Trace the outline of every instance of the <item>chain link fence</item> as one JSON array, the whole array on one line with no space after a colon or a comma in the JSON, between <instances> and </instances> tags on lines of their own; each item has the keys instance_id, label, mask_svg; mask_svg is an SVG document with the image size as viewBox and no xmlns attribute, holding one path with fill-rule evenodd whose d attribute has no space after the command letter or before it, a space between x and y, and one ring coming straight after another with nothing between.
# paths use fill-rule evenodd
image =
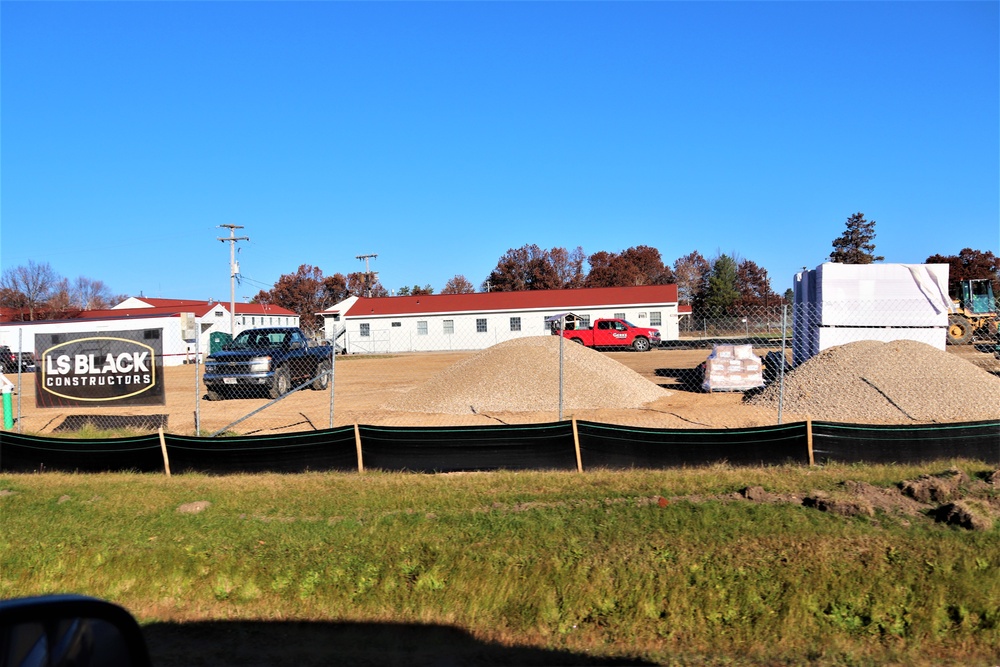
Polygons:
<instances>
[{"instance_id":1,"label":"chain link fence","mask_svg":"<svg viewBox=\"0 0 1000 667\"><path fill-rule=\"evenodd\" d=\"M158 340L141 331L129 336L68 335L35 336L34 364L3 369L12 389L5 394L5 430L28 434L75 437L108 437L159 429L177 435L277 435L353 424L419 427L545 423L570 419L644 427L726 429L782 423L798 415L782 413L781 403L755 406L749 399L785 382L803 363L830 348L866 339L887 342L904 339L921 342L938 355L958 357L1000 382L995 318L981 322L959 345L945 344L955 319L910 301L864 306L855 302L764 306L725 316L684 315L677 324L677 332L640 352L628 334L618 344L593 349L573 341L570 334L587 330L588 320L563 334L540 314L535 322L505 314L478 316L464 328L457 323L388 318L356 329L336 328L326 340L309 340L280 328L248 330L212 355L194 355L183 363L164 366ZM914 382L939 371L927 367L911 367L905 371ZM825 374L852 373L859 369L825 369ZM934 355L920 358L924 366L936 364Z\"/></svg>"}]
</instances>

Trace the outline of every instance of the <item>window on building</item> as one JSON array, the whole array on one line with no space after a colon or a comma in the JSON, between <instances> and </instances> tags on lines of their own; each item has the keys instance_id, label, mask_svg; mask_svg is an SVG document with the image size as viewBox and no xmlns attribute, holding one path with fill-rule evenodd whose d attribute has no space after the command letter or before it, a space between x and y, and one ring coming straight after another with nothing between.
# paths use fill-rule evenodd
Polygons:
<instances>
[{"instance_id":1,"label":"window on building","mask_svg":"<svg viewBox=\"0 0 1000 667\"><path fill-rule=\"evenodd\" d=\"M447 319L443 321L443 334L454 334L454 320Z\"/></svg>"},{"instance_id":2,"label":"window on building","mask_svg":"<svg viewBox=\"0 0 1000 667\"><path fill-rule=\"evenodd\" d=\"M626 313L623 312L619 313L615 313L614 316L615 319L625 319L625 314Z\"/></svg>"},{"instance_id":3,"label":"window on building","mask_svg":"<svg viewBox=\"0 0 1000 667\"><path fill-rule=\"evenodd\" d=\"M578 322L578 328L589 329L591 325L591 319L590 315L580 315Z\"/></svg>"},{"instance_id":4,"label":"window on building","mask_svg":"<svg viewBox=\"0 0 1000 667\"><path fill-rule=\"evenodd\" d=\"M476 318L476 331L479 333L487 332L487 318Z\"/></svg>"},{"instance_id":5,"label":"window on building","mask_svg":"<svg viewBox=\"0 0 1000 667\"><path fill-rule=\"evenodd\" d=\"M650 317L650 326L662 326L662 317L660 311L652 311L649 313Z\"/></svg>"},{"instance_id":6,"label":"window on building","mask_svg":"<svg viewBox=\"0 0 1000 667\"><path fill-rule=\"evenodd\" d=\"M160 329L149 329L143 331L143 338L147 340L151 340L160 339Z\"/></svg>"},{"instance_id":7,"label":"window on building","mask_svg":"<svg viewBox=\"0 0 1000 667\"><path fill-rule=\"evenodd\" d=\"M370 337L370 324L366 323L361 323L359 332L361 337Z\"/></svg>"},{"instance_id":8,"label":"window on building","mask_svg":"<svg viewBox=\"0 0 1000 667\"><path fill-rule=\"evenodd\" d=\"M417 335L428 335L428 321L417 321Z\"/></svg>"},{"instance_id":9,"label":"window on building","mask_svg":"<svg viewBox=\"0 0 1000 667\"><path fill-rule=\"evenodd\" d=\"M510 317L510 331L521 331L521 317Z\"/></svg>"},{"instance_id":10,"label":"window on building","mask_svg":"<svg viewBox=\"0 0 1000 667\"><path fill-rule=\"evenodd\" d=\"M401 322L397 321L393 321L392 323L391 321L391 327L396 328L401 327Z\"/></svg>"}]
</instances>

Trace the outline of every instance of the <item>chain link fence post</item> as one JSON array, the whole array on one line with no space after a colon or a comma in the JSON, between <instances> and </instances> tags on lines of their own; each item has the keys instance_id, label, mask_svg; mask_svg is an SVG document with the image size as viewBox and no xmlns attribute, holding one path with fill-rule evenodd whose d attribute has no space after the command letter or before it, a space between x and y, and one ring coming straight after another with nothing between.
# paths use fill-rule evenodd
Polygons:
<instances>
[{"instance_id":1,"label":"chain link fence post","mask_svg":"<svg viewBox=\"0 0 1000 667\"><path fill-rule=\"evenodd\" d=\"M334 424L335 411L334 409L335 379L336 375L335 371L336 361L336 330L334 326L334 335L331 339L330 363L329 372L329 428L333 430Z\"/></svg>"},{"instance_id":2,"label":"chain link fence post","mask_svg":"<svg viewBox=\"0 0 1000 667\"><path fill-rule=\"evenodd\" d=\"M195 342L195 348L194 361L195 365L194 380L194 393L195 413L194 434L196 437L201 435L201 415L200 411L201 407L200 401L201 393L200 389L201 385L201 335L200 326L196 327Z\"/></svg>"},{"instance_id":3,"label":"chain link fence post","mask_svg":"<svg viewBox=\"0 0 1000 667\"><path fill-rule=\"evenodd\" d=\"M779 377L779 389L778 412L777 422L780 426L783 422L784 377L784 372L787 356L786 346L787 328L787 304L782 306L782 332L781 355L781 360L778 371Z\"/></svg>"}]
</instances>

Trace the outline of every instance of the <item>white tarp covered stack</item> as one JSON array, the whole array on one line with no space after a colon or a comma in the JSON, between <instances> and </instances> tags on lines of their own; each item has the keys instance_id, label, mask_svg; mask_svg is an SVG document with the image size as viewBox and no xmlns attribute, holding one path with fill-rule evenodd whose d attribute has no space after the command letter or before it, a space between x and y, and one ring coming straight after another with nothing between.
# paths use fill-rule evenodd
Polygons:
<instances>
[{"instance_id":1,"label":"white tarp covered stack","mask_svg":"<svg viewBox=\"0 0 1000 667\"><path fill-rule=\"evenodd\" d=\"M916 340L944 350L951 301L948 295L948 264L849 264L825 263L813 270L796 274L794 284L794 311L793 364L797 366L827 348L861 340L875 340L885 342L897 340Z\"/></svg>"},{"instance_id":2,"label":"white tarp covered stack","mask_svg":"<svg viewBox=\"0 0 1000 667\"><path fill-rule=\"evenodd\" d=\"M761 359L754 354L751 344L742 345L714 345L711 353L705 363L704 376L701 388L705 391L744 391L763 386L763 371Z\"/></svg>"}]
</instances>

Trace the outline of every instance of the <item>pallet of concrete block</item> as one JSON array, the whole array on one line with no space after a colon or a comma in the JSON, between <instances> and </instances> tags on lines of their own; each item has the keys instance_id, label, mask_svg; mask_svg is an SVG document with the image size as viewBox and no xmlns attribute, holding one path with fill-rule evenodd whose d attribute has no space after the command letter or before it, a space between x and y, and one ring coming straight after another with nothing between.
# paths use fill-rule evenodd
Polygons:
<instances>
[{"instance_id":1,"label":"pallet of concrete block","mask_svg":"<svg viewBox=\"0 0 1000 667\"><path fill-rule=\"evenodd\" d=\"M718 344L713 346L713 350L704 364L703 391L745 391L763 386L763 366L760 358L753 353L752 345L734 345Z\"/></svg>"}]
</instances>

